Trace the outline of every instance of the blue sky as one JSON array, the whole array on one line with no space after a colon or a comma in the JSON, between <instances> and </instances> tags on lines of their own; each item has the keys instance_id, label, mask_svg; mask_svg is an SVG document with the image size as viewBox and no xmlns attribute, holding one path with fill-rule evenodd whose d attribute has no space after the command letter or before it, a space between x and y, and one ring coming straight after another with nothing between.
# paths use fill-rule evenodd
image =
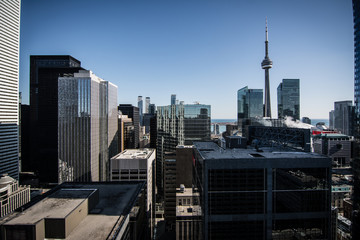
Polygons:
<instances>
[{"instance_id":1,"label":"blue sky","mask_svg":"<svg viewBox=\"0 0 360 240\"><path fill-rule=\"evenodd\" d=\"M276 89L283 78L300 78L300 115L312 118L328 118L328 112L333 109L334 101L353 100L354 90L354 62L352 0L304 0L300 1L282 0L219 0L215 1L195 0L140 1L106 0L23 0L21 14L20 59L20 90L23 95L23 103L29 103L29 55L71 55L81 61L84 68L92 70L96 75L117 85L118 89L118 102L136 104L138 95L151 98L151 102L159 106L170 104L170 95L175 93L179 99L189 103L198 102L211 105L212 118L236 118L237 102L236 98L237 90L245 86L252 88L264 88L264 72L261 68L261 62L264 58L265 18L268 17L269 31L269 55L274 64L270 72L271 101L273 117L277 117L277 96Z\"/></svg>"}]
</instances>

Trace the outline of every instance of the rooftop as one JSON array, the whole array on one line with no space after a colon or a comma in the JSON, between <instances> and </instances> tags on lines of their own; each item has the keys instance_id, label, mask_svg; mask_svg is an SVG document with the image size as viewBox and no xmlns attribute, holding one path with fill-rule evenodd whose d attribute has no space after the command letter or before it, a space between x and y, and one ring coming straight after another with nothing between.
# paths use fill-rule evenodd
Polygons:
<instances>
[{"instance_id":1,"label":"rooftop","mask_svg":"<svg viewBox=\"0 0 360 240\"><path fill-rule=\"evenodd\" d=\"M254 148L249 147L249 145L247 149L242 148L224 149L220 147L214 142L195 142L194 144L195 148L197 148L203 159L256 159L265 158L274 159L285 158L289 159L296 158L325 158L321 154L305 152L287 151L283 151L285 150L280 151L275 148L261 148L261 153Z\"/></svg>"},{"instance_id":2,"label":"rooftop","mask_svg":"<svg viewBox=\"0 0 360 240\"><path fill-rule=\"evenodd\" d=\"M31 225L45 218L63 218L73 211L78 206L97 190L99 193L99 199L97 204L90 210L88 214L74 229L66 239L106 239L113 230L119 220L128 214L133 206L140 190L144 187L144 182L126 182L120 183L65 183L61 185L55 190L39 202L31 206L23 212L17 215L4 225Z\"/></svg>"},{"instance_id":3,"label":"rooftop","mask_svg":"<svg viewBox=\"0 0 360 240\"><path fill-rule=\"evenodd\" d=\"M176 215L177 217L181 216L185 217L186 216L201 216L201 207L199 205L196 205L192 206L176 206Z\"/></svg>"},{"instance_id":4,"label":"rooftop","mask_svg":"<svg viewBox=\"0 0 360 240\"><path fill-rule=\"evenodd\" d=\"M148 159L154 151L154 149L142 148L144 149L127 149L113 157L112 159Z\"/></svg>"}]
</instances>

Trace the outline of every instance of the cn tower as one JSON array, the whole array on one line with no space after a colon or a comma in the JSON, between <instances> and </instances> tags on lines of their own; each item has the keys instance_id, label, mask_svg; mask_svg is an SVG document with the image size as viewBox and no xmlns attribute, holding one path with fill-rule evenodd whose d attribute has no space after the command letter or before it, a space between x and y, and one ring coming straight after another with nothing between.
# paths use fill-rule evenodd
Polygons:
<instances>
[{"instance_id":1,"label":"cn tower","mask_svg":"<svg viewBox=\"0 0 360 240\"><path fill-rule=\"evenodd\" d=\"M265 96L264 113L264 117L268 117L271 118L271 110L270 95L269 76L269 69L272 68L272 62L269 57L268 54L268 37L267 18L266 21L266 31L265 50L265 57L261 64L263 70L264 68L265 70Z\"/></svg>"}]
</instances>

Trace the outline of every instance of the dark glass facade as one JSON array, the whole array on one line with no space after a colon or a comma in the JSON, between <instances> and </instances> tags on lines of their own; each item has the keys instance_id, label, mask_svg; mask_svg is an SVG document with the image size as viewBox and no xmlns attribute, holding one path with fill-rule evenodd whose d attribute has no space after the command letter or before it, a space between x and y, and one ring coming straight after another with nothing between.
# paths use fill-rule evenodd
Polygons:
<instances>
[{"instance_id":1,"label":"dark glass facade","mask_svg":"<svg viewBox=\"0 0 360 240\"><path fill-rule=\"evenodd\" d=\"M261 118L263 115L263 90L261 89L248 89L248 87L245 87L239 90L238 89L237 97L238 115L238 119Z\"/></svg>"},{"instance_id":2,"label":"dark glass facade","mask_svg":"<svg viewBox=\"0 0 360 240\"><path fill-rule=\"evenodd\" d=\"M30 125L31 127L29 141L28 143L31 149L29 159L23 158L23 171L35 172L39 177L41 183L58 183L58 95L58 77L68 76L82 69L80 61L70 56L30 56Z\"/></svg>"},{"instance_id":3,"label":"dark glass facade","mask_svg":"<svg viewBox=\"0 0 360 240\"><path fill-rule=\"evenodd\" d=\"M356 0L353 0L353 10L354 30L354 51L355 69L354 90L354 101L356 108L357 113L359 114L360 112L360 1Z\"/></svg>"},{"instance_id":4,"label":"dark glass facade","mask_svg":"<svg viewBox=\"0 0 360 240\"><path fill-rule=\"evenodd\" d=\"M123 115L127 115L128 117L132 119L132 123L134 127L133 135L134 137L133 142L133 146L130 148L139 148L139 133L140 121L139 108L137 107L135 107L130 104L120 104L117 109L121 111Z\"/></svg>"},{"instance_id":5,"label":"dark glass facade","mask_svg":"<svg viewBox=\"0 0 360 240\"><path fill-rule=\"evenodd\" d=\"M296 239L299 235L306 239L330 239L331 175L331 160L327 157L310 153L283 152L269 151L265 149L260 153L253 149L220 149L215 143L203 142L195 142L194 184L199 189L200 199L203 215L203 230L205 239Z\"/></svg>"},{"instance_id":6,"label":"dark glass facade","mask_svg":"<svg viewBox=\"0 0 360 240\"><path fill-rule=\"evenodd\" d=\"M278 101L278 118L283 118L287 116L291 117L295 120L300 120L300 92L299 79L283 79L283 82L279 84L278 89L277 87Z\"/></svg>"}]
</instances>

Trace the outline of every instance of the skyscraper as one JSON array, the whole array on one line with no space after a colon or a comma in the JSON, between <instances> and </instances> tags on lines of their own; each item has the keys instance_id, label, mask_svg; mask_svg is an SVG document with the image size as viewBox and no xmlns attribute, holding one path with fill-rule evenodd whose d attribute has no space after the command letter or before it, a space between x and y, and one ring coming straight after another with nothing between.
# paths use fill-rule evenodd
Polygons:
<instances>
[{"instance_id":1,"label":"skyscraper","mask_svg":"<svg viewBox=\"0 0 360 240\"><path fill-rule=\"evenodd\" d=\"M30 56L30 125L31 127L29 143L31 148L30 158L22 160L23 171L28 171L35 172L39 177L41 183L58 183L58 77L68 76L82 69L80 61L68 55L62 56L54 56Z\"/></svg>"},{"instance_id":2,"label":"skyscraper","mask_svg":"<svg viewBox=\"0 0 360 240\"><path fill-rule=\"evenodd\" d=\"M171 97L171 105L175 105L176 103L176 94L172 94Z\"/></svg>"},{"instance_id":3,"label":"skyscraper","mask_svg":"<svg viewBox=\"0 0 360 240\"><path fill-rule=\"evenodd\" d=\"M195 104L174 104L176 105L160 106L157 107L157 143L156 182L160 194L162 194L163 165L165 152L175 151L177 145L191 145L195 141L203 141L210 140L211 134L211 105Z\"/></svg>"},{"instance_id":4,"label":"skyscraper","mask_svg":"<svg viewBox=\"0 0 360 240\"><path fill-rule=\"evenodd\" d=\"M272 68L272 62L269 57L268 54L268 35L267 20L266 22L266 31L265 50L265 57L261 64L262 67L265 71L265 94L264 113L264 117L268 117L271 118L271 110L270 93L269 74L269 69Z\"/></svg>"},{"instance_id":5,"label":"skyscraper","mask_svg":"<svg viewBox=\"0 0 360 240\"><path fill-rule=\"evenodd\" d=\"M19 48L20 26L20 0L16 0L12 1L0 1L0 20L1 18L0 30L0 111L0 174L8 173L13 178L19 180L19 161L18 150L19 146L18 135L18 127L19 123L18 118L18 111L19 95L18 91L19 79Z\"/></svg>"},{"instance_id":6,"label":"skyscraper","mask_svg":"<svg viewBox=\"0 0 360 240\"><path fill-rule=\"evenodd\" d=\"M260 119L263 115L263 90L261 89L249 89L247 86L237 91L238 116L238 121L241 119L246 119L259 117Z\"/></svg>"},{"instance_id":7,"label":"skyscraper","mask_svg":"<svg viewBox=\"0 0 360 240\"><path fill-rule=\"evenodd\" d=\"M138 148L139 146L139 122L140 118L139 113L139 108L137 107L135 107L130 104L121 104L118 106L118 110L119 110L123 113L121 114L127 115L130 119L131 117L134 128L134 139L133 144L135 145L131 148Z\"/></svg>"},{"instance_id":8,"label":"skyscraper","mask_svg":"<svg viewBox=\"0 0 360 240\"><path fill-rule=\"evenodd\" d=\"M143 103L142 96L138 96L138 101L139 117L139 123L141 127L143 124Z\"/></svg>"},{"instance_id":9,"label":"skyscraper","mask_svg":"<svg viewBox=\"0 0 360 240\"><path fill-rule=\"evenodd\" d=\"M81 70L72 76L64 77L59 77L59 83L58 102L59 106L58 123L58 138L59 160L58 164L59 174L59 183L66 181L108 181L110 176L109 170L110 168L109 162L111 157L117 154L117 133L118 127L117 104L117 86L98 77L90 71L85 70Z\"/></svg>"},{"instance_id":10,"label":"skyscraper","mask_svg":"<svg viewBox=\"0 0 360 240\"><path fill-rule=\"evenodd\" d=\"M354 110L354 106L352 105L352 101L339 101L334 103L334 110L333 114L334 120L334 129L341 132L343 134L353 136L353 130Z\"/></svg>"},{"instance_id":11,"label":"skyscraper","mask_svg":"<svg viewBox=\"0 0 360 240\"><path fill-rule=\"evenodd\" d=\"M292 117L295 120L300 120L300 94L299 79L283 79L282 83L280 83L277 89L278 99L278 117L279 119L288 116Z\"/></svg>"},{"instance_id":12,"label":"skyscraper","mask_svg":"<svg viewBox=\"0 0 360 240\"><path fill-rule=\"evenodd\" d=\"M150 98L151 97L146 97L145 102L145 113L149 113Z\"/></svg>"},{"instance_id":13,"label":"skyscraper","mask_svg":"<svg viewBox=\"0 0 360 240\"><path fill-rule=\"evenodd\" d=\"M357 0L353 0L353 9L354 29L354 35L355 65L355 70L354 89L354 101L356 109L357 114L360 114L360 2Z\"/></svg>"}]
</instances>

